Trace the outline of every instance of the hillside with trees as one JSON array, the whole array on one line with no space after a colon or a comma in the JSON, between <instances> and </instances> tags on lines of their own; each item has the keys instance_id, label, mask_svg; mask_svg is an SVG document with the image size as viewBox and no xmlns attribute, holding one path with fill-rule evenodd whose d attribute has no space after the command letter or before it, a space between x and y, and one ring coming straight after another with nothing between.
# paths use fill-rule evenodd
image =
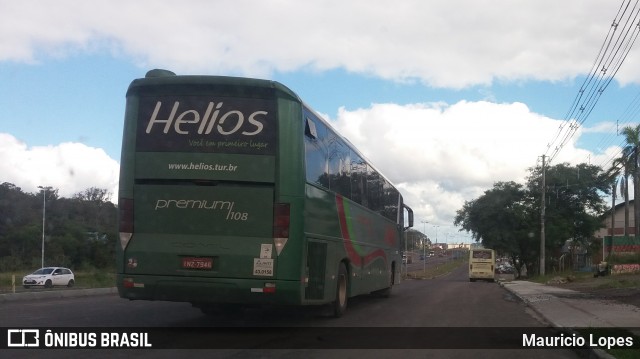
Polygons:
<instances>
[{"instance_id":1,"label":"hillside with trees","mask_svg":"<svg viewBox=\"0 0 640 359\"><path fill-rule=\"evenodd\" d=\"M106 189L90 188L76 194L71 198L60 197L56 188L29 194L13 184L7 182L0 184L0 272L39 268L41 264L43 228L43 204L46 204L44 232L44 266L65 266L73 269L96 268L109 268L114 266L115 260L114 254L117 235L117 206L109 201L110 194Z\"/></svg>"}]
</instances>

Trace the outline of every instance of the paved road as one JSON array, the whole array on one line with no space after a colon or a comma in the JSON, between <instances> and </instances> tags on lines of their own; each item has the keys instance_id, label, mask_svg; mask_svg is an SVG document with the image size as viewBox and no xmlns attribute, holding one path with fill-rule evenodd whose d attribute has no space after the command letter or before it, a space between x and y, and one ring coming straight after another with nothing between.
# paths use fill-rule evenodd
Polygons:
<instances>
[{"instance_id":1,"label":"paved road","mask_svg":"<svg viewBox=\"0 0 640 359\"><path fill-rule=\"evenodd\" d=\"M573 352L566 350L518 350L462 349L472 338L469 334L487 333L483 330L474 332L459 328L474 327L478 328L493 327L497 329L487 331L499 336L508 332L503 327L539 328L545 325L521 302L509 292L495 283L481 282L470 283L467 278L466 267L462 266L451 274L432 280L408 280L397 286L391 298L364 296L350 301L348 310L344 317L337 319L329 317L325 308L287 309L248 309L239 314L205 316L188 304L160 302L131 302L112 295L76 298L65 298L46 301L8 302L0 304L0 317L4 326L37 327L192 327L208 328L231 327L265 327L275 335L268 338L263 337L245 347L225 350L139 350L133 351L115 350L51 350L31 351L13 350L0 352L0 357L22 358L35 357L57 358L76 357L153 357L200 356L205 354L214 357L234 358L255 357L308 357L313 358L354 357L383 358L387 357L418 358L428 357L519 358L577 358ZM359 349L342 350L288 349L309 340L307 334L310 328L322 328L312 333L315 347L321 339L329 347L336 347L335 343L358 342ZM409 349L412 345L425 342L435 346L444 344L452 350L435 350ZM208 332L207 336L196 341L210 346L220 332ZM394 347L405 348L402 343L408 343L405 349L367 349L368 342L373 347ZM253 346L281 348L272 350L249 350ZM168 338L169 344L179 339Z\"/></svg>"}]
</instances>

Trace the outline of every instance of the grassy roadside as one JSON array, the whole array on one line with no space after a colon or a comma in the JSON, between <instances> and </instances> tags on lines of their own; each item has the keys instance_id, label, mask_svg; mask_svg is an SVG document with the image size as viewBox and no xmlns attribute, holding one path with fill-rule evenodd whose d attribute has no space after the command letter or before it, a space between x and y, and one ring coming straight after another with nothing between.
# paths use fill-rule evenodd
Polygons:
<instances>
[{"instance_id":1,"label":"grassy roadside","mask_svg":"<svg viewBox=\"0 0 640 359\"><path fill-rule=\"evenodd\" d=\"M78 288L102 288L115 286L115 271L110 269L90 269L84 270L74 271L76 286ZM467 259L455 259L438 265L434 267L426 268L426 271L412 271L405 275L405 278L418 279L432 279L449 273L462 265L467 263ZM12 289L12 275L15 275L15 280L16 290L21 289L21 281L23 276L30 273L29 269L21 271L15 271L11 273L7 272L0 272L0 292L10 292Z\"/></svg>"},{"instance_id":2,"label":"grassy roadside","mask_svg":"<svg viewBox=\"0 0 640 359\"><path fill-rule=\"evenodd\" d=\"M101 288L114 287L116 282L115 275L115 271L110 269L88 269L86 270L74 271L75 281L77 288ZM23 270L25 271L3 272L0 273L0 293L12 292L12 276L15 276L15 281L16 291L23 289L21 283L23 276L29 274L30 270Z\"/></svg>"},{"instance_id":3,"label":"grassy roadside","mask_svg":"<svg viewBox=\"0 0 640 359\"><path fill-rule=\"evenodd\" d=\"M528 279L534 282L545 284L557 285L568 288L587 289L592 289L596 290L603 289L632 288L640 287L640 274L638 273L612 275L596 277L590 272L578 272L566 271L566 272L551 274L543 276L538 276Z\"/></svg>"},{"instance_id":4,"label":"grassy roadside","mask_svg":"<svg viewBox=\"0 0 640 359\"><path fill-rule=\"evenodd\" d=\"M434 267L430 267L425 270L411 271L406 274L406 279L432 279L449 273L461 266L467 263L467 259L455 259L444 263L438 264Z\"/></svg>"}]
</instances>

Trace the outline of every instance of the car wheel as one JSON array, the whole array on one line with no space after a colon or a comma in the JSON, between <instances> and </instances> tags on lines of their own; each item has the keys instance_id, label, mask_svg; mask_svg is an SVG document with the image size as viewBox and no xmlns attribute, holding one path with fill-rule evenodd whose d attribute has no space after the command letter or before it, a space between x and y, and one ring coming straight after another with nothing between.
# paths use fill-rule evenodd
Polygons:
<instances>
[{"instance_id":1,"label":"car wheel","mask_svg":"<svg viewBox=\"0 0 640 359\"><path fill-rule=\"evenodd\" d=\"M348 273L346 267L344 263L340 263L338 273L336 287L336 295L334 303L333 301L334 317L339 318L345 313L347 305L348 297L348 279L349 281Z\"/></svg>"},{"instance_id":2,"label":"car wheel","mask_svg":"<svg viewBox=\"0 0 640 359\"><path fill-rule=\"evenodd\" d=\"M53 287L52 282L51 280L47 280L45 283L44 287L47 288L51 288Z\"/></svg>"},{"instance_id":3,"label":"car wheel","mask_svg":"<svg viewBox=\"0 0 640 359\"><path fill-rule=\"evenodd\" d=\"M67 287L73 287L74 285L75 284L73 279L70 279L67 285Z\"/></svg>"}]
</instances>

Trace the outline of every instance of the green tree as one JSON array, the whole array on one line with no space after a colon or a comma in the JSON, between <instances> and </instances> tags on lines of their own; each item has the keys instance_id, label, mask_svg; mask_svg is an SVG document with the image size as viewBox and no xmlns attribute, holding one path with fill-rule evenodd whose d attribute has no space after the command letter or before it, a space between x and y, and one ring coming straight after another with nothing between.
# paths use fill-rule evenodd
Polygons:
<instances>
[{"instance_id":1,"label":"green tree","mask_svg":"<svg viewBox=\"0 0 640 359\"><path fill-rule=\"evenodd\" d=\"M606 172L605 176L607 176L611 182L612 206L612 215L611 220L612 236L615 225L615 209L616 189L619 182L621 195L623 197L625 205L624 226L623 233L626 237L628 233L629 223L629 190L628 181L631 176L631 169L632 165L629 161L631 157L625 154L628 150L624 148L621 156L613 161L610 169Z\"/></svg>"},{"instance_id":2,"label":"green tree","mask_svg":"<svg viewBox=\"0 0 640 359\"><path fill-rule=\"evenodd\" d=\"M499 182L477 199L465 202L464 207L457 212L454 224L471 233L474 239L480 242L487 248L492 248L503 254L510 254L520 272L520 265L525 263L529 272L534 268L540 254L540 226L542 169L538 167L530 170L526 186L511 182ZM594 232L601 227L601 217L607 209L606 204L601 197L602 193L609 194L611 190L611 180L600 167L583 164L572 166L564 163L546 169L545 238L545 252L559 255L560 250L567 240L572 240L587 245Z\"/></svg>"},{"instance_id":3,"label":"green tree","mask_svg":"<svg viewBox=\"0 0 640 359\"><path fill-rule=\"evenodd\" d=\"M573 167L565 162L546 169L546 195L547 203L545 203L545 248L557 254L567 240L572 240L586 247L594 232L602 227L602 216L606 213L607 205L601 194L610 194L611 188L611 179L597 166L582 164ZM531 175L528 179L528 190L534 200L535 213L540 213L540 200L541 168L537 167L531 171Z\"/></svg>"},{"instance_id":4,"label":"green tree","mask_svg":"<svg viewBox=\"0 0 640 359\"><path fill-rule=\"evenodd\" d=\"M105 189L90 188L70 199L58 196L58 190L54 189L45 191L46 207L45 230L45 265L64 265L76 268L80 266L94 266L100 268L111 266L115 263L115 249L117 234L117 207L108 200L109 194ZM42 246L42 226L43 192L25 193L18 187L9 183L1 183L0 188L0 271L31 269L40 265Z\"/></svg>"},{"instance_id":5,"label":"green tree","mask_svg":"<svg viewBox=\"0 0 640 359\"><path fill-rule=\"evenodd\" d=\"M425 245L427 248L431 246L431 241L427 235L415 229L411 228L406 231L405 239L406 241L406 246L407 250L412 251L422 249L422 245ZM404 244L402 249L405 249Z\"/></svg>"},{"instance_id":6,"label":"green tree","mask_svg":"<svg viewBox=\"0 0 640 359\"><path fill-rule=\"evenodd\" d=\"M640 178L638 158L638 148L640 145L640 124L634 127L628 126L622 129L622 133L625 138L626 145L623 149L621 159L630 169L630 175L633 183L634 193L634 198L640 191ZM634 216L635 230L636 236L640 231L640 206L636 205L634 207ZM628 214L628 206L624 208Z\"/></svg>"},{"instance_id":7,"label":"green tree","mask_svg":"<svg viewBox=\"0 0 640 359\"><path fill-rule=\"evenodd\" d=\"M536 230L532 208L526 189L520 184L513 182L497 182L492 189L485 191L483 195L473 201L466 201L462 209L458 210L455 218L454 224L469 232L476 241L481 242L484 247L493 249L504 255L510 255L519 274L523 263L534 263L537 253L534 236Z\"/></svg>"}]
</instances>

